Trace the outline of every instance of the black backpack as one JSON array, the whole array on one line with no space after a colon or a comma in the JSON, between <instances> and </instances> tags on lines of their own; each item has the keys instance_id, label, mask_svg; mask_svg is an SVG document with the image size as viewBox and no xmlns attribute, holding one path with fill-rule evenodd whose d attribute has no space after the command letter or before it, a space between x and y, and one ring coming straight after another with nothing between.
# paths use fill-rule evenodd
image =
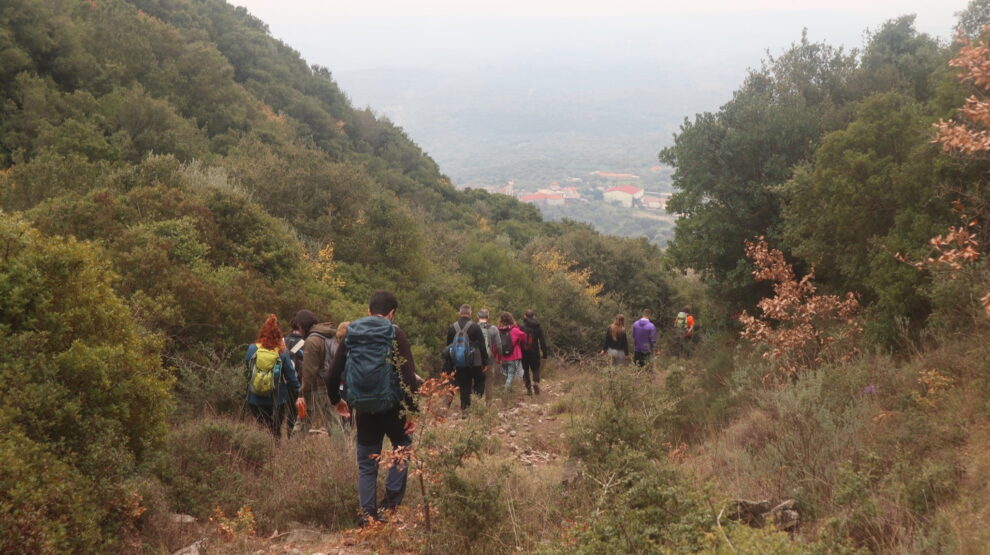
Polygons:
<instances>
[{"instance_id":1,"label":"black backpack","mask_svg":"<svg viewBox=\"0 0 990 555\"><path fill-rule=\"evenodd\" d=\"M501 355L504 357L511 356L514 351L514 347L511 336L511 328L506 328L504 329L499 329L500 340L501 344Z\"/></svg>"}]
</instances>

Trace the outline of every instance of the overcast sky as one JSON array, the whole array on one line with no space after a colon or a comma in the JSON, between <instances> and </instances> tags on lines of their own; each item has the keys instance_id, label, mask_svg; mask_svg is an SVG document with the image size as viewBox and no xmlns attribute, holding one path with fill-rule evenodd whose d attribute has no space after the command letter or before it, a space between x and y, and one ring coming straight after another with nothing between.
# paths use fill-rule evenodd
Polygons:
<instances>
[{"instance_id":1,"label":"overcast sky","mask_svg":"<svg viewBox=\"0 0 990 555\"><path fill-rule=\"evenodd\" d=\"M346 2L319 0L231 0L267 23L273 34L301 52L310 62L328 66L333 72L387 67L432 68L479 63L507 66L519 64L543 65L624 61L637 62L684 57L682 53L701 48L721 52L751 66L766 50L779 51L798 38L802 27L808 27L811 38L853 48L861 44L863 31L891 18L908 13L917 13L917 29L949 39L956 13L966 7L967 0L709 0L677 1L611 0L606 3L568 0L503 0L483 3L458 0L367 0Z\"/></svg>"},{"instance_id":2,"label":"overcast sky","mask_svg":"<svg viewBox=\"0 0 990 555\"><path fill-rule=\"evenodd\" d=\"M268 24L272 34L300 52L308 62L328 67L356 107L368 107L400 124L457 180L492 176L511 176L511 168L523 167L527 157L552 158L567 167L577 167L598 152L629 152L644 165L655 164L657 150L666 145L684 118L703 111L716 110L741 84L749 68L758 68L768 53L778 55L808 30L809 40L849 48L862 47L865 31L878 29L886 20L916 13L915 29L949 41L957 14L967 6L967 0L613 0L597 2L574 0L506 0L483 2L464 0L227 0L244 7ZM626 163L603 155L593 163L613 170ZM560 159L569 151L575 160Z\"/></svg>"}]
</instances>

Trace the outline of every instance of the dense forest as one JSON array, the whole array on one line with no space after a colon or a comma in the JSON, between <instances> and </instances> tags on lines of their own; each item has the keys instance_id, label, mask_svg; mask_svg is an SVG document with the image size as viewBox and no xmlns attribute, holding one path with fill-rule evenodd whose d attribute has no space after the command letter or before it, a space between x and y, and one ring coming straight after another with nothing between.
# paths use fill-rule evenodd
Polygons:
<instances>
[{"instance_id":1,"label":"dense forest","mask_svg":"<svg viewBox=\"0 0 990 555\"><path fill-rule=\"evenodd\" d=\"M423 376L435 371L446 328L462 303L517 313L532 308L544 322L564 385L544 416L569 415L570 426L553 448L585 469L578 494L551 480L529 482L492 457L502 451L486 441L497 412L423 433L433 448L438 528L453 530L446 543L385 544L372 549L434 550L440 545L463 552L725 550L723 525L752 551L938 551L970 544L948 524L960 495L967 471L965 422L986 430L987 260L978 250L989 241L986 145L986 52L964 41L947 44L917 31L907 15L869 32L863 49L849 52L803 38L750 74L724 107L687 119L659 160L673 168L675 236L665 252L645 239L608 237L574 221L546 222L534 207L478 190L457 190L404 131L368 110L355 110L326 67L311 67L244 10L217 0L9 0L0 7L0 451L0 552L158 552L176 547L155 531L172 510L192 513L230 532L256 507L259 531L311 520L330 529L347 528L351 475L321 475L322 495L289 504L273 464L296 464L317 447L304 441L280 451L262 432L236 420L244 389L238 359L270 312L285 321L303 307L334 323L362 316L371 291L390 288L399 296L398 323L407 331ZM703 323L691 361L661 356L645 386L579 357L599 351L602 332L615 314L649 308L663 321L689 302ZM802 536L746 531L723 520L712 499L765 493L796 498L809 525ZM961 37L977 40L990 19L990 2L975 0L960 17ZM526 527L491 516L559 497ZM325 460L337 473L353 466L353 454L343 449ZM493 465L484 477L463 471L468 459ZM965 104L971 134L951 134Z\"/></svg>"}]
</instances>

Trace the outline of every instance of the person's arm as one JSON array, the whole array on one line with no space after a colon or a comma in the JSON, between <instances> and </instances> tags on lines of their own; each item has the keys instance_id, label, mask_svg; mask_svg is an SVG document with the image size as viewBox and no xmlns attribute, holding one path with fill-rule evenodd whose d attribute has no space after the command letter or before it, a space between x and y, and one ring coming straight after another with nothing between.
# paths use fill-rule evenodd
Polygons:
<instances>
[{"instance_id":1,"label":"person's arm","mask_svg":"<svg viewBox=\"0 0 990 555\"><path fill-rule=\"evenodd\" d=\"M415 364L411 349L411 345L405 332L396 325L396 344L401 362L400 370L400 376L405 387L411 393L415 393L418 389L420 381L415 371ZM414 399L411 395L405 395L406 399L407 407L410 411L417 411Z\"/></svg>"},{"instance_id":2,"label":"person's arm","mask_svg":"<svg viewBox=\"0 0 990 555\"><path fill-rule=\"evenodd\" d=\"M651 328L649 331L649 340L651 347L651 351L656 350L657 338L657 332L656 327L651 324Z\"/></svg>"},{"instance_id":3,"label":"person's arm","mask_svg":"<svg viewBox=\"0 0 990 555\"><path fill-rule=\"evenodd\" d=\"M448 327L447 336L446 340L445 345L450 345L452 342L456 334L454 330L454 326L452 325Z\"/></svg>"},{"instance_id":4,"label":"person's arm","mask_svg":"<svg viewBox=\"0 0 990 555\"><path fill-rule=\"evenodd\" d=\"M340 384L344 371L347 355L347 348L345 342L340 342L331 364L330 375L326 385L328 395L332 404L337 405L341 402L340 391Z\"/></svg>"},{"instance_id":5,"label":"person's arm","mask_svg":"<svg viewBox=\"0 0 990 555\"><path fill-rule=\"evenodd\" d=\"M291 354L287 351L282 353L281 352L282 366L282 372L284 380L290 391L290 398L298 394L300 388L300 384L298 380L297 373L293 364Z\"/></svg>"},{"instance_id":6,"label":"person's arm","mask_svg":"<svg viewBox=\"0 0 990 555\"><path fill-rule=\"evenodd\" d=\"M629 355L628 337L624 331L620 336L620 342L623 352L627 358Z\"/></svg>"},{"instance_id":7,"label":"person's arm","mask_svg":"<svg viewBox=\"0 0 990 555\"><path fill-rule=\"evenodd\" d=\"M542 352L542 358L548 358L548 351L546 339L544 331L541 326L538 331L538 335L537 340Z\"/></svg>"},{"instance_id":8,"label":"person's arm","mask_svg":"<svg viewBox=\"0 0 990 555\"><path fill-rule=\"evenodd\" d=\"M258 348L256 344L252 343L247 348L243 363L244 363L244 371L246 379L250 380L250 362L252 358L256 353Z\"/></svg>"},{"instance_id":9,"label":"person's arm","mask_svg":"<svg viewBox=\"0 0 990 555\"><path fill-rule=\"evenodd\" d=\"M490 326L487 331L492 337L491 343L494 347L493 357L497 360L500 354L501 350L501 336L498 330L495 326Z\"/></svg>"}]
</instances>

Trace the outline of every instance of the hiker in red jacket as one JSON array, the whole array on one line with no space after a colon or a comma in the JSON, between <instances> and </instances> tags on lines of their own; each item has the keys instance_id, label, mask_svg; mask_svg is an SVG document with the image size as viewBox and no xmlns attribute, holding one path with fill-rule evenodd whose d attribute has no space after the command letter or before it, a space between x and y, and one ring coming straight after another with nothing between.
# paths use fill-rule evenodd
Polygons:
<instances>
[{"instance_id":1,"label":"hiker in red jacket","mask_svg":"<svg viewBox=\"0 0 990 555\"><path fill-rule=\"evenodd\" d=\"M499 354L499 359L506 377L505 387L506 391L511 391L512 384L516 376L522 376L522 353L521 344L526 339L526 335L516 323L511 313L504 312L500 315L499 324L499 329L501 348Z\"/></svg>"}]
</instances>

